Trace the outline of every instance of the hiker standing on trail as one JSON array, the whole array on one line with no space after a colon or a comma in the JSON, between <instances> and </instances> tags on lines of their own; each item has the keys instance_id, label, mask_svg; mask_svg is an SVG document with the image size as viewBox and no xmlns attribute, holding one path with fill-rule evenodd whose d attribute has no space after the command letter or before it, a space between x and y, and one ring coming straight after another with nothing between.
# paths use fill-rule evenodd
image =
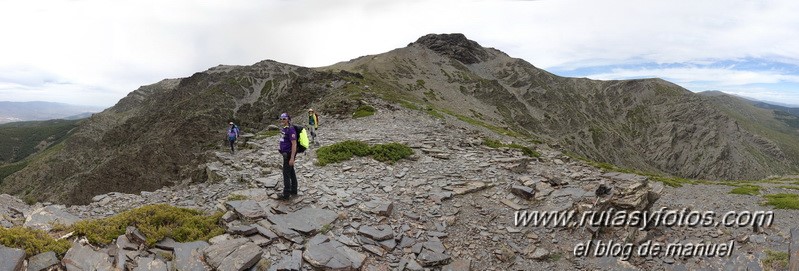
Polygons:
<instances>
[{"instance_id":1,"label":"hiker standing on trail","mask_svg":"<svg viewBox=\"0 0 799 271\"><path fill-rule=\"evenodd\" d=\"M228 140L230 145L231 153L235 152L234 148L236 140L238 139L239 135L240 132L238 127L233 123L235 122L229 122L230 127L229 127L227 132Z\"/></svg>"},{"instance_id":2,"label":"hiker standing on trail","mask_svg":"<svg viewBox=\"0 0 799 271\"><path fill-rule=\"evenodd\" d=\"M315 143L317 145L315 140L316 136L316 130L318 127L318 123L319 123L318 119L318 115L316 114L312 108L308 110L308 124L311 137L311 142Z\"/></svg>"},{"instance_id":3,"label":"hiker standing on trail","mask_svg":"<svg viewBox=\"0 0 799 271\"><path fill-rule=\"evenodd\" d=\"M298 134L294 127L290 122L290 116L286 113L282 113L279 118L282 126L281 131L281 135L279 143L279 151L283 158L283 183L284 185L283 192L279 199L284 200L289 198L293 195L297 195L298 193L297 189L298 185L296 174L294 167L295 163L295 158L297 151Z\"/></svg>"}]
</instances>

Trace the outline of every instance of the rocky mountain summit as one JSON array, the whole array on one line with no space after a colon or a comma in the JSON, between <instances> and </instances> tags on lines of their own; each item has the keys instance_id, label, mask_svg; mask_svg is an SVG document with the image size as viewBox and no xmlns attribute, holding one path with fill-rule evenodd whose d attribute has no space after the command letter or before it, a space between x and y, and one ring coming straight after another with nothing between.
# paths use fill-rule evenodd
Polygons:
<instances>
[{"instance_id":1,"label":"rocky mountain summit","mask_svg":"<svg viewBox=\"0 0 799 271\"><path fill-rule=\"evenodd\" d=\"M165 204L210 212L222 210L225 233L207 240L179 243L167 238L150 247L144 245L145 236L133 225L110 245L91 244L82 236L65 237L73 243L64 256L46 252L26 258L23 251L0 246L0 270L188 270L701 270L760 270L767 267L765 250L794 251L799 243L798 217L795 211L776 210L776 222L769 228L723 228L659 227L655 228L574 226L566 227L515 225L515 211L596 211L607 210L642 211L663 208L723 211L734 209L767 210L749 196L727 195L723 185L689 185L679 188L666 187L644 176L599 170L544 144L521 143L535 148L542 156L533 158L514 148L494 148L484 145L486 138L509 142L515 139L453 118L440 119L416 110L411 110L373 99L376 115L355 119L338 119L323 115L318 139L321 147L351 139L373 144L400 142L414 149L413 156L390 165L363 157L324 166L315 165L316 147L298 156L299 196L288 201L276 200L282 184L276 136L262 138L250 137L234 155L217 145L213 158L201 165L208 181L165 187L155 191L132 194L114 192L93 196L91 204L66 206L41 203L30 206L12 196L0 195L0 224L4 227L20 226L51 230L53 225L112 216L126 210L152 204ZM616 257L574 256L575 245L592 239L640 244L649 241L737 242L731 257Z\"/></svg>"},{"instance_id":2,"label":"rocky mountain summit","mask_svg":"<svg viewBox=\"0 0 799 271\"><path fill-rule=\"evenodd\" d=\"M404 47L319 68L308 68L267 60L247 66L216 66L184 78L168 79L135 90L112 107L85 120L61 142L7 170L0 182L0 192L16 196L28 202L45 201L63 204L88 204L95 195L113 192L134 194L180 184L205 182L208 176L200 165L215 158L209 152L224 138L220 135L228 122L233 121L252 131L264 130L276 115L285 111L296 114L309 106L332 116L349 116L372 98L442 117L453 118L525 141L542 142L558 146L569 155L611 164L639 173L714 180L745 180L762 179L773 174L791 174L799 170L799 132L793 127L794 119L744 103L731 104L722 99L697 95L675 84L659 79L604 81L557 76L496 49L484 47L461 34L429 34Z\"/></svg>"}]
</instances>

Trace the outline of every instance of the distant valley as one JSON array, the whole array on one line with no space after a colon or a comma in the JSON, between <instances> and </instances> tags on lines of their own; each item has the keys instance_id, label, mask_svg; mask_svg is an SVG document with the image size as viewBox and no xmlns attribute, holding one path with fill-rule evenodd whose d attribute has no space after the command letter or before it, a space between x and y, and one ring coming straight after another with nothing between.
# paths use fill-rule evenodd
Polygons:
<instances>
[{"instance_id":1,"label":"distant valley","mask_svg":"<svg viewBox=\"0 0 799 271\"><path fill-rule=\"evenodd\" d=\"M84 106L61 103L33 101L34 102L18 102L0 101L0 123L4 123L20 121L31 121L57 119L78 119L87 117L94 113L102 111L105 108L93 106Z\"/></svg>"}]
</instances>

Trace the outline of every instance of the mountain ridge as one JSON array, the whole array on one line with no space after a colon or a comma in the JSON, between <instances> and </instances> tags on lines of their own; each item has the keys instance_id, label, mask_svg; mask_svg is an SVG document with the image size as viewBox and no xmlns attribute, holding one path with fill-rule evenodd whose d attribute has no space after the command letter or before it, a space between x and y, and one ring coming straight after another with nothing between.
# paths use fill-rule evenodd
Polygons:
<instances>
[{"instance_id":1,"label":"mountain ridge","mask_svg":"<svg viewBox=\"0 0 799 271\"><path fill-rule=\"evenodd\" d=\"M793 152L785 152L794 142L779 145L774 140L784 140L784 133L778 137L760 136L737 123L747 119L733 119L707 100L672 83L659 79L618 80L608 81L560 77L492 48L485 48L461 34L430 34L406 46L382 54L365 56L321 68L308 68L266 60L247 66L216 66L185 78L167 79L135 90L112 107L87 119L64 143L63 149L38 160L10 176L0 186L0 191L34 199L84 205L96 194L113 191L129 193L154 190L166 185L199 182L207 180L205 169L197 167L209 159L208 152L222 146L225 123L235 120L245 132L256 133L275 123L274 118L281 112L300 113L310 106L333 117L346 118L360 106L375 98L427 111L435 117L456 118L513 136L520 142L548 142L589 159L644 171L685 177L719 179L752 179L794 171L797 167Z\"/></svg>"}]
</instances>

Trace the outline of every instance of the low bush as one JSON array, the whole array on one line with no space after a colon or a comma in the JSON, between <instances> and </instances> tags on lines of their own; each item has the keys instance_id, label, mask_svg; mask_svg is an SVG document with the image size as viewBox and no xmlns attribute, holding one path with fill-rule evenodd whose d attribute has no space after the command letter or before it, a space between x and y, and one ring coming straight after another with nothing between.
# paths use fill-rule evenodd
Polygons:
<instances>
[{"instance_id":1,"label":"low bush","mask_svg":"<svg viewBox=\"0 0 799 271\"><path fill-rule=\"evenodd\" d=\"M761 188L759 186L749 185L742 185L744 186L737 187L731 190L729 194L749 195L759 195L759 192Z\"/></svg>"},{"instance_id":2,"label":"low bush","mask_svg":"<svg viewBox=\"0 0 799 271\"><path fill-rule=\"evenodd\" d=\"M371 151L372 157L376 160L383 162L387 162L392 163L404 158L406 158L414 154L413 150L409 147L400 143L389 143L387 144L379 144L371 147Z\"/></svg>"},{"instance_id":3,"label":"low bush","mask_svg":"<svg viewBox=\"0 0 799 271\"><path fill-rule=\"evenodd\" d=\"M371 153L369 145L363 142L353 140L349 140L318 148L316 152L319 165L323 166L327 164L339 162L351 159L354 156L367 156Z\"/></svg>"},{"instance_id":4,"label":"low bush","mask_svg":"<svg viewBox=\"0 0 799 271\"><path fill-rule=\"evenodd\" d=\"M63 256L71 246L70 242L66 240L57 240L44 231L40 230L21 227L5 228L0 226L0 244L8 247L22 249L26 251L26 257L30 257L45 252L52 251L59 255Z\"/></svg>"},{"instance_id":5,"label":"low bush","mask_svg":"<svg viewBox=\"0 0 799 271\"><path fill-rule=\"evenodd\" d=\"M371 155L375 160L392 163L409 156L413 154L413 150L409 147L400 143L379 144L371 147L366 143L355 140L349 140L321 147L316 151L318 163L321 167L328 164L349 160L354 156L362 157Z\"/></svg>"},{"instance_id":6,"label":"low bush","mask_svg":"<svg viewBox=\"0 0 799 271\"><path fill-rule=\"evenodd\" d=\"M358 118L365 117L373 115L376 111L377 110L373 107L368 105L362 105L357 108L353 114L353 118Z\"/></svg>"},{"instance_id":7,"label":"low bush","mask_svg":"<svg viewBox=\"0 0 799 271\"><path fill-rule=\"evenodd\" d=\"M146 236L146 242L149 247L168 236L178 242L189 242L199 240L207 240L213 237L224 233L224 229L219 224L219 220L223 214L219 212L209 216L203 215L200 211L172 206L164 204L149 205L127 211L108 218L79 221L67 229L73 231L79 235L86 236L89 241L96 244L109 244L119 236L124 234L127 226L136 226L140 232Z\"/></svg>"},{"instance_id":8,"label":"low bush","mask_svg":"<svg viewBox=\"0 0 799 271\"><path fill-rule=\"evenodd\" d=\"M794 194L778 193L780 194L764 195L767 200L766 205L770 205L777 209L799 209L799 195Z\"/></svg>"},{"instance_id":9,"label":"low bush","mask_svg":"<svg viewBox=\"0 0 799 271\"><path fill-rule=\"evenodd\" d=\"M787 252L774 251L770 250L765 250L766 254L766 258L762 260L763 266L768 270L787 270L788 265L789 255Z\"/></svg>"}]
</instances>

